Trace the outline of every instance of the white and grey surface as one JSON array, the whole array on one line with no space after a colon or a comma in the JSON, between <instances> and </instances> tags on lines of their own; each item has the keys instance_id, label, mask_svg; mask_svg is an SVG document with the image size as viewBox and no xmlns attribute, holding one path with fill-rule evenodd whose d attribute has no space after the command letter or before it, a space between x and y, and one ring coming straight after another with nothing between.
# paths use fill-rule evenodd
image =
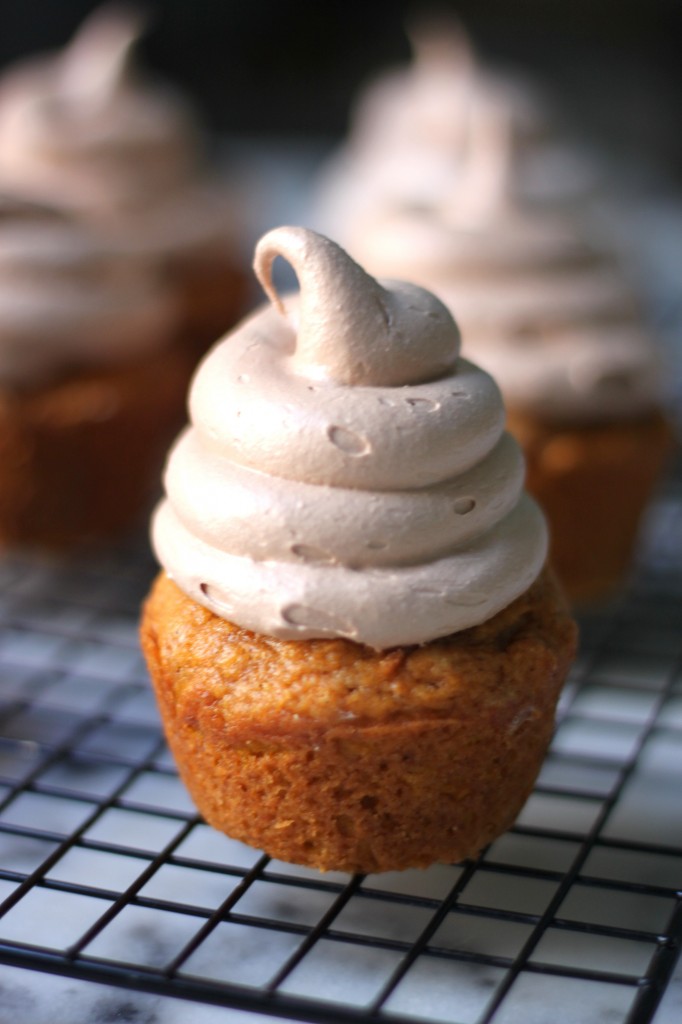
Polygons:
<instances>
[{"instance_id":1,"label":"white and grey surface","mask_svg":"<svg viewBox=\"0 0 682 1024\"><path fill-rule=\"evenodd\" d=\"M59 562L7 555L0 563L0 1024L97 1024L110 1021L254 1024L273 1015L313 1021L415 1020L461 1024L677 1024L682 1014L682 968L675 968L682 926L682 478L671 473L650 513L633 579L619 599L583 618L581 652L562 700L556 737L535 791L513 829L489 848L477 863L362 878L312 872L277 863L210 830L196 816L166 751L137 641L137 611L155 569L143 536L122 547ZM271 163L262 165L263 215L275 222L314 164L294 153L271 192ZM679 296L652 288L652 304L674 346L682 335ZM650 243L644 277L659 284L657 244ZM640 218L653 216L653 206L640 206Z\"/></svg>"},{"instance_id":2,"label":"white and grey surface","mask_svg":"<svg viewBox=\"0 0 682 1024\"><path fill-rule=\"evenodd\" d=\"M0 637L0 963L0 1023L190 1020L188 1002L170 998L174 991L195 997L190 1019L205 1024L221 1019L240 1022L239 1008L279 1009L302 1019L338 1021L364 1019L545 1024L650 1021L658 985L668 981L682 930L682 601L682 485L672 478L652 510L636 576L619 600L583 619L582 651L563 697L555 741L534 793L512 830L490 846L478 863L355 879L286 866L215 833L197 819L164 745L136 637L138 607L154 568L143 543L64 563L7 557L2 564L2 631ZM653 1019L656 1024L677 1022L682 983L678 974ZM92 985L85 978L113 979L121 988Z\"/></svg>"}]
</instances>

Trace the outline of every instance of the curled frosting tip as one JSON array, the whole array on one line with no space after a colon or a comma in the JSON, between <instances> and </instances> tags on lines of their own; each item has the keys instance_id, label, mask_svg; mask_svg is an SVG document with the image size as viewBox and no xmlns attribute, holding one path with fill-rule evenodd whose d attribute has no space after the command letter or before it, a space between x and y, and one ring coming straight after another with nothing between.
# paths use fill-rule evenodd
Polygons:
<instances>
[{"instance_id":1,"label":"curled frosting tip","mask_svg":"<svg viewBox=\"0 0 682 1024\"><path fill-rule=\"evenodd\" d=\"M142 34L147 20L143 11L135 6L126 4L108 4L98 9L85 21L61 57L59 81L62 95L75 97L81 102L85 99L94 104L105 100L114 94L119 87L127 71L132 50Z\"/></svg>"},{"instance_id":2,"label":"curled frosting tip","mask_svg":"<svg viewBox=\"0 0 682 1024\"><path fill-rule=\"evenodd\" d=\"M435 67L443 66L452 72L468 75L476 68L476 57L469 35L460 19L453 14L446 17L439 15L432 17L420 16L406 26L415 68L429 71Z\"/></svg>"},{"instance_id":3,"label":"curled frosting tip","mask_svg":"<svg viewBox=\"0 0 682 1024\"><path fill-rule=\"evenodd\" d=\"M284 226L272 230L262 237L255 250L254 271L266 294L281 314L287 313L272 279L272 266L277 255L285 258L295 271L300 285L298 331L292 365L302 376L328 377L342 384L373 386L398 386L436 377L453 366L459 353L459 334L455 323L445 306L432 294L413 285L396 281L380 283L368 274L338 245L324 236L305 228Z\"/></svg>"},{"instance_id":4,"label":"curled frosting tip","mask_svg":"<svg viewBox=\"0 0 682 1024\"><path fill-rule=\"evenodd\" d=\"M458 332L446 308L426 290L399 282L377 283L329 239L302 228L281 227L263 236L255 255L255 271L275 305L282 305L272 280L272 263L279 254L292 263L302 287L295 328L270 307L258 310L212 350L199 367L190 391L190 426L170 453L165 478L167 496L153 519L153 542L158 558L181 589L200 604L247 629L289 640L339 636L380 649L425 642L476 625L507 605L536 579L546 556L547 537L540 511L522 492L524 466L516 441L503 433L504 413L499 392L488 374L458 356ZM296 361L299 350L328 376L322 387L307 378ZM361 386L346 386L356 372Z\"/></svg>"},{"instance_id":5,"label":"curled frosting tip","mask_svg":"<svg viewBox=\"0 0 682 1024\"><path fill-rule=\"evenodd\" d=\"M266 233L258 242L255 249L253 267L256 276L267 296L279 313L286 316L286 309L272 279L272 267L277 256L285 256L295 268L295 262L294 251L301 244L300 233L297 228L279 228Z\"/></svg>"}]
</instances>

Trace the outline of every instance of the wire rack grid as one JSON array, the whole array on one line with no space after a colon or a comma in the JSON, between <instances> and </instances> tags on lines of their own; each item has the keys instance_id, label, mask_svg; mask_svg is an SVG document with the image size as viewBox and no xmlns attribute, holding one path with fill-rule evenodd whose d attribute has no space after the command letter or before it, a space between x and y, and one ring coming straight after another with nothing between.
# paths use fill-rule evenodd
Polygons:
<instances>
[{"instance_id":1,"label":"wire rack grid","mask_svg":"<svg viewBox=\"0 0 682 1024\"><path fill-rule=\"evenodd\" d=\"M673 475L652 510L634 579L617 601L582 618L581 651L561 700L554 742L533 794L513 828L473 862L374 876L323 874L278 862L210 830L196 815L166 750L137 641L138 610L155 568L143 543L64 562L8 557L0 565L0 963L179 999L313 1022L425 1020L453 1024L566 1024L666 1022L656 1011L674 970L682 936L682 476Z\"/></svg>"}]
</instances>

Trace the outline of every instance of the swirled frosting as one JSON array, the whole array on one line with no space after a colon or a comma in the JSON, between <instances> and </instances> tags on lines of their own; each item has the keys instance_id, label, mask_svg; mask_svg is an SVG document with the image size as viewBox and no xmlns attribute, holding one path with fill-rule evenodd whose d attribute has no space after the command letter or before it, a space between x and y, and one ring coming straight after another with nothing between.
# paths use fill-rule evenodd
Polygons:
<instances>
[{"instance_id":1,"label":"swirled frosting","mask_svg":"<svg viewBox=\"0 0 682 1024\"><path fill-rule=\"evenodd\" d=\"M139 72L132 64L131 53L142 29L141 19L132 9L107 6L94 12L64 51L24 61L6 72L0 82L0 175L6 184L27 189L100 220L125 243L136 243L140 250L163 252L197 248L225 236L232 214L222 189L206 175L201 157L201 138L192 109L171 87Z\"/></svg>"},{"instance_id":2,"label":"swirled frosting","mask_svg":"<svg viewBox=\"0 0 682 1024\"><path fill-rule=\"evenodd\" d=\"M349 248L372 272L407 277L432 290L458 315L467 354L495 376L507 403L550 419L595 420L637 416L659 404L661 390L659 358L655 343L643 326L638 305L613 252L593 240L586 228L561 216L526 212L500 198L477 224L461 224L461 198L455 207L388 211L365 223Z\"/></svg>"},{"instance_id":3,"label":"swirled frosting","mask_svg":"<svg viewBox=\"0 0 682 1024\"><path fill-rule=\"evenodd\" d=\"M172 339L178 313L173 299L155 271L144 261L112 252L109 243L62 211L0 193L0 385L20 388L35 386L62 372L86 367L114 365L162 347Z\"/></svg>"},{"instance_id":4,"label":"swirled frosting","mask_svg":"<svg viewBox=\"0 0 682 1024\"><path fill-rule=\"evenodd\" d=\"M486 178L498 170L499 146L481 145L483 135L496 135L500 121L504 121L513 158L509 170L509 187L514 196L541 205L551 202L574 203L592 192L597 175L596 160L557 136L555 125L557 118L540 89L518 75L494 71L482 64L461 25L450 17L418 20L409 33L413 59L407 66L378 75L359 95L351 115L349 136L321 170L312 222L349 247L353 242L348 228L362 230L364 219L378 210L396 205L416 207L438 203L457 189L466 189L468 206L479 206L489 190ZM469 174L473 149L476 160L475 175Z\"/></svg>"},{"instance_id":5,"label":"swirled frosting","mask_svg":"<svg viewBox=\"0 0 682 1024\"><path fill-rule=\"evenodd\" d=\"M499 393L491 377L459 356L459 334L451 316L435 296L408 283L374 281L333 242L304 228L283 227L267 233L257 245L254 267L273 304L256 312L211 351L197 370L190 394L190 426L171 451L165 476L166 496L155 515L151 534L161 564L186 594L219 615L249 629L281 638L345 637L378 648L422 643L485 621L527 589L543 565L547 544L543 516L522 490L523 464L517 445L503 430L504 416ZM271 266L278 254L288 259L298 275L300 294L282 299L272 285Z\"/></svg>"}]
</instances>

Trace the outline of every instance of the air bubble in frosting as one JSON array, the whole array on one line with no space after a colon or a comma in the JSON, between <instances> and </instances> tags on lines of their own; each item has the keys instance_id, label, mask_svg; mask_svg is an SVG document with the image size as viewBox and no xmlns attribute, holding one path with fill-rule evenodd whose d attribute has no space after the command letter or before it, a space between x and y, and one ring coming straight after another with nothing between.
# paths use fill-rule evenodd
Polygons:
<instances>
[{"instance_id":1,"label":"air bubble in frosting","mask_svg":"<svg viewBox=\"0 0 682 1024\"><path fill-rule=\"evenodd\" d=\"M313 564L332 564L335 560L332 555L324 550L311 545L301 544L294 544L291 548L292 553L306 563Z\"/></svg>"},{"instance_id":2,"label":"air bubble in frosting","mask_svg":"<svg viewBox=\"0 0 682 1024\"><path fill-rule=\"evenodd\" d=\"M217 614L223 616L232 617L234 613L234 603L219 592L217 588L204 582L199 585L199 590L213 611Z\"/></svg>"},{"instance_id":3,"label":"air bubble in frosting","mask_svg":"<svg viewBox=\"0 0 682 1024\"><path fill-rule=\"evenodd\" d=\"M344 427L334 425L329 427L327 432L329 439L333 445L346 454L354 456L359 456L364 454L371 448L366 438Z\"/></svg>"},{"instance_id":4,"label":"air bubble in frosting","mask_svg":"<svg viewBox=\"0 0 682 1024\"><path fill-rule=\"evenodd\" d=\"M333 633L337 635L352 635L353 631L351 624L336 616L325 611L300 604L292 604L283 608L281 614L283 619L288 625L308 629L313 629Z\"/></svg>"},{"instance_id":5,"label":"air bubble in frosting","mask_svg":"<svg viewBox=\"0 0 682 1024\"><path fill-rule=\"evenodd\" d=\"M437 401L429 398L419 397L406 398L406 404L416 408L420 408L425 411L437 411L440 407L440 403Z\"/></svg>"}]
</instances>

